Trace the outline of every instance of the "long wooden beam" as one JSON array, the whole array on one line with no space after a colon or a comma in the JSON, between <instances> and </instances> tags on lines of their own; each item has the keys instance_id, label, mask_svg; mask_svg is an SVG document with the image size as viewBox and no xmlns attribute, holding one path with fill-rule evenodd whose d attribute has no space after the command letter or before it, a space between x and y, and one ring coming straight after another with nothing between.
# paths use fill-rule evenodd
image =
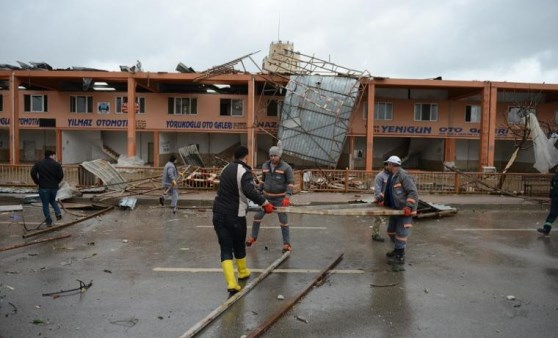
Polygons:
<instances>
[{"instance_id":1,"label":"long wooden beam","mask_svg":"<svg viewBox=\"0 0 558 338\"><path fill-rule=\"evenodd\" d=\"M231 297L227 299L227 301L220 306L214 310L203 319L197 323L184 333L180 338L192 337L198 333L204 328L239 299L246 294L275 269L279 265L286 259L290 256L290 251L287 251L279 258L274 262L265 270L254 280L250 283L246 285L243 289Z\"/></svg>"},{"instance_id":2,"label":"long wooden beam","mask_svg":"<svg viewBox=\"0 0 558 338\"><path fill-rule=\"evenodd\" d=\"M26 238L34 236L41 234L59 230L65 227L67 227L81 222L95 217L104 213L114 208L114 206L111 206L107 208L75 221L64 224L59 225L57 226L49 227L45 229L28 233L25 234L21 237Z\"/></svg>"},{"instance_id":3,"label":"long wooden beam","mask_svg":"<svg viewBox=\"0 0 558 338\"><path fill-rule=\"evenodd\" d=\"M64 239L72 236L68 234L63 236L47 238L39 240L32 241L30 242L13 245L8 247L0 248L0 252L10 250L27 246L42 243L56 240L60 239Z\"/></svg>"},{"instance_id":4,"label":"long wooden beam","mask_svg":"<svg viewBox=\"0 0 558 338\"><path fill-rule=\"evenodd\" d=\"M312 207L276 207L276 212L280 212L301 214L322 215L349 216L382 216L403 215L403 211L401 210L390 209L382 207L370 207L359 209L355 208L335 209L327 209L321 208L317 209Z\"/></svg>"},{"instance_id":5,"label":"long wooden beam","mask_svg":"<svg viewBox=\"0 0 558 338\"><path fill-rule=\"evenodd\" d=\"M305 295L307 294L312 287L322 280L325 274L339 263L342 259L344 254L342 253L327 267L315 276L313 280L300 292L294 297L290 299L262 324L249 334L246 338L253 338L258 337L262 334L286 312Z\"/></svg>"}]
</instances>

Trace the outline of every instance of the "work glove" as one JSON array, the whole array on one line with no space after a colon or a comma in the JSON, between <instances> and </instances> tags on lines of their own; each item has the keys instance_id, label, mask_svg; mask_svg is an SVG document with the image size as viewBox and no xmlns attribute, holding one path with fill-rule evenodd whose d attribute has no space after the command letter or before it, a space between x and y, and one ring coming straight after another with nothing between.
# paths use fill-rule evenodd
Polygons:
<instances>
[{"instance_id":1,"label":"work glove","mask_svg":"<svg viewBox=\"0 0 558 338\"><path fill-rule=\"evenodd\" d=\"M290 206L290 201L288 197L285 197L282 201L282 205L283 207L287 207Z\"/></svg>"},{"instance_id":2,"label":"work glove","mask_svg":"<svg viewBox=\"0 0 558 338\"><path fill-rule=\"evenodd\" d=\"M262 207L265 213L268 214L272 213L275 208L271 203L267 202L266 204L262 205Z\"/></svg>"},{"instance_id":3,"label":"work glove","mask_svg":"<svg viewBox=\"0 0 558 338\"><path fill-rule=\"evenodd\" d=\"M183 178L185 173L183 172L179 172L178 174L180 178Z\"/></svg>"},{"instance_id":4,"label":"work glove","mask_svg":"<svg viewBox=\"0 0 558 338\"><path fill-rule=\"evenodd\" d=\"M412 209L409 207L407 206L402 209L403 211L404 216L411 216L412 214Z\"/></svg>"},{"instance_id":5,"label":"work glove","mask_svg":"<svg viewBox=\"0 0 558 338\"><path fill-rule=\"evenodd\" d=\"M384 206L384 198L381 196L379 196L375 198L374 203L375 203L380 206Z\"/></svg>"},{"instance_id":6,"label":"work glove","mask_svg":"<svg viewBox=\"0 0 558 338\"><path fill-rule=\"evenodd\" d=\"M176 180L173 180L172 183L172 187L175 187L177 184Z\"/></svg>"}]
</instances>

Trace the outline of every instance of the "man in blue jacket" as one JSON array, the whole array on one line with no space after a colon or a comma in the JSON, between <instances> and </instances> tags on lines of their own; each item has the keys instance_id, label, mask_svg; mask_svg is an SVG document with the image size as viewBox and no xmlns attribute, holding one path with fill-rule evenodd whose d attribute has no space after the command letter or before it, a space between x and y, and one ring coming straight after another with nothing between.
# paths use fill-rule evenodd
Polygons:
<instances>
[{"instance_id":1,"label":"man in blue jacket","mask_svg":"<svg viewBox=\"0 0 558 338\"><path fill-rule=\"evenodd\" d=\"M550 188L549 192L550 202L550 210L548 214L543 227L536 230L545 236L548 236L551 230L552 225L558 216L558 167L555 174L552 178L550 182Z\"/></svg>"},{"instance_id":2,"label":"man in blue jacket","mask_svg":"<svg viewBox=\"0 0 558 338\"><path fill-rule=\"evenodd\" d=\"M64 176L62 167L56 160L56 153L51 150L46 150L44 159L34 164L30 172L32 180L39 186L39 194L42 204L43 213L45 218L44 222L48 227L52 226L53 221L50 215L49 204L53 207L57 221L62 218L62 214L57 202L56 197L60 182L61 182Z\"/></svg>"}]
</instances>

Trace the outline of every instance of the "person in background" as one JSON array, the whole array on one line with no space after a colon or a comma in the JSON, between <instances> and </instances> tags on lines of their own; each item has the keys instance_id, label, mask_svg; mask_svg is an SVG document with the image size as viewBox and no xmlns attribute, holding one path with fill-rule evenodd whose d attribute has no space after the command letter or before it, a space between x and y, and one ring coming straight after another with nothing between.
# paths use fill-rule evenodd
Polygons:
<instances>
[{"instance_id":1,"label":"person in background","mask_svg":"<svg viewBox=\"0 0 558 338\"><path fill-rule=\"evenodd\" d=\"M59 220L62 218L62 214L57 202L56 197L59 186L64 176L63 170L61 164L56 161L56 153L51 150L46 150L44 159L34 164L30 172L32 180L39 186L39 194L42 204L43 213L45 218L44 222L48 227L52 226L53 221L50 215L49 206L50 204L54 210L56 219Z\"/></svg>"},{"instance_id":2,"label":"person in background","mask_svg":"<svg viewBox=\"0 0 558 338\"><path fill-rule=\"evenodd\" d=\"M164 192L162 196L159 199L161 206L164 206L165 196L170 195L171 197L171 207L174 214L177 210L177 205L179 194L177 184L177 180L179 176L176 166L176 157L173 153L170 157L163 170L163 176L162 181Z\"/></svg>"},{"instance_id":3,"label":"person in background","mask_svg":"<svg viewBox=\"0 0 558 338\"><path fill-rule=\"evenodd\" d=\"M549 196L550 198L550 210L545 220L545 222L542 228L538 228L537 231L547 237L551 231L552 225L558 216L558 166L555 170L555 174L552 178L550 182Z\"/></svg>"},{"instance_id":4,"label":"person in background","mask_svg":"<svg viewBox=\"0 0 558 338\"><path fill-rule=\"evenodd\" d=\"M381 206L385 205L383 195L384 188L390 173L387 169L387 162L384 162L384 168L376 176L374 182L374 202ZM373 221L372 230L372 240L380 242L384 242L384 238L381 237L380 232L380 227L385 224L385 218L381 216L376 216Z\"/></svg>"},{"instance_id":5,"label":"person in background","mask_svg":"<svg viewBox=\"0 0 558 338\"><path fill-rule=\"evenodd\" d=\"M290 198L293 191L295 180L292 168L286 162L281 159L282 152L280 147L276 146L272 146L269 150L270 160L266 161L262 166L262 180L258 188L274 207L288 207L290 204ZM278 214L282 235L283 243L282 252L291 251L290 236L289 229L288 218L286 213L279 212ZM246 244L249 248L256 243L258 236L260 226L265 213L261 210L256 213L253 220L251 236L248 237Z\"/></svg>"},{"instance_id":6,"label":"person in background","mask_svg":"<svg viewBox=\"0 0 558 338\"><path fill-rule=\"evenodd\" d=\"M390 216L387 231L390 238L394 245L394 250L387 253L386 255L389 259L388 263L392 265L392 272L404 271L405 253L408 238L412 224L412 216L416 214L419 199L416 186L412 177L406 171L401 168L401 159L396 156L390 156L386 161L386 168L389 173L383 194L384 198L384 206L386 207L403 211L403 215L398 215Z\"/></svg>"},{"instance_id":7,"label":"person in background","mask_svg":"<svg viewBox=\"0 0 558 338\"><path fill-rule=\"evenodd\" d=\"M229 294L237 293L241 288L234 274L233 258L235 259L238 267L238 280L247 279L250 275L250 271L247 267L245 242L247 233L246 216L249 203L248 199L261 206L266 213L272 213L274 208L256 189L251 169L246 163L248 155L248 149L244 146L240 146L234 152L234 161L228 164L221 172L218 190L213 205L213 223L220 247L221 265Z\"/></svg>"}]
</instances>

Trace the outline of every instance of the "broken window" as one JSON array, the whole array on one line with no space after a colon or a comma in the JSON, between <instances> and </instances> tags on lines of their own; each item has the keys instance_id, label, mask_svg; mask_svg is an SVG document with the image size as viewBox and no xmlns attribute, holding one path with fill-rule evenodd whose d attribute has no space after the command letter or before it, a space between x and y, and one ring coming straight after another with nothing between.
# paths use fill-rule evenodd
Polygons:
<instances>
[{"instance_id":1,"label":"broken window","mask_svg":"<svg viewBox=\"0 0 558 338\"><path fill-rule=\"evenodd\" d=\"M508 122L511 123L517 124L518 123L523 123L522 119L531 113L535 115L536 115L536 110L537 109L525 107L512 106L508 107Z\"/></svg>"},{"instance_id":2,"label":"broken window","mask_svg":"<svg viewBox=\"0 0 558 338\"><path fill-rule=\"evenodd\" d=\"M189 98L170 97L168 100L168 114L175 115L197 115L197 98Z\"/></svg>"},{"instance_id":3,"label":"broken window","mask_svg":"<svg viewBox=\"0 0 558 338\"><path fill-rule=\"evenodd\" d=\"M24 111L27 112L46 112L48 111L47 106L47 96L45 95L24 95Z\"/></svg>"},{"instance_id":4,"label":"broken window","mask_svg":"<svg viewBox=\"0 0 558 338\"><path fill-rule=\"evenodd\" d=\"M272 99L267 101L267 116L272 117L278 117L280 118L283 105L283 100Z\"/></svg>"},{"instance_id":5,"label":"broken window","mask_svg":"<svg viewBox=\"0 0 558 338\"><path fill-rule=\"evenodd\" d=\"M220 115L223 116L243 116L243 100L235 99L221 99L220 102Z\"/></svg>"},{"instance_id":6,"label":"broken window","mask_svg":"<svg viewBox=\"0 0 558 338\"><path fill-rule=\"evenodd\" d=\"M118 114L126 113L130 109L127 106L128 99L126 95L121 97L116 97L116 111L114 111ZM141 114L145 113L145 98L143 97L136 97L136 111ZM122 110L124 106L126 109Z\"/></svg>"},{"instance_id":7,"label":"broken window","mask_svg":"<svg viewBox=\"0 0 558 338\"><path fill-rule=\"evenodd\" d=\"M414 120L417 121L437 121L438 119L438 105L436 104L416 103L414 106Z\"/></svg>"},{"instance_id":8,"label":"broken window","mask_svg":"<svg viewBox=\"0 0 558 338\"><path fill-rule=\"evenodd\" d=\"M480 122L481 116L481 106L479 105L467 105L465 108L465 121L467 122L476 123Z\"/></svg>"},{"instance_id":9,"label":"broken window","mask_svg":"<svg viewBox=\"0 0 558 338\"><path fill-rule=\"evenodd\" d=\"M91 96L70 96L70 113L92 113L93 103L93 97Z\"/></svg>"}]
</instances>

